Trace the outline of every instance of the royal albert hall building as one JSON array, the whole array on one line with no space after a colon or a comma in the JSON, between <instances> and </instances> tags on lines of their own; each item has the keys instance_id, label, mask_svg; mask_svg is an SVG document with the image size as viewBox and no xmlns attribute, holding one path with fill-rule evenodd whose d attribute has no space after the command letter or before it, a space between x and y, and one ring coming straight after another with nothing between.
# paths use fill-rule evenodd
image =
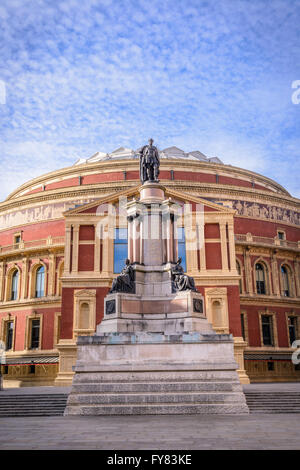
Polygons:
<instances>
[{"instance_id":1,"label":"royal albert hall building","mask_svg":"<svg viewBox=\"0 0 300 470\"><path fill-rule=\"evenodd\" d=\"M3 382L6 387L37 385L70 385L73 377L72 367L76 360L76 340L78 335L93 335L103 316L104 299L127 256L127 246L131 239L123 238L126 231L126 218L120 216L120 201L129 201L139 196L139 159L137 151L120 148L109 154L99 152L87 160L81 159L72 166L49 173L25 183L10 194L0 205L0 332ZM197 289L203 294L206 313L216 332L233 334L235 355L241 382L300 381L300 366L292 361L293 343L300 338L300 201L289 194L287 190L272 180L259 174L223 163L217 158L208 158L199 151L185 152L174 146L160 152L160 183L166 187L166 196L181 205L188 205L191 209L189 216L195 226L196 205L203 207L203 239L195 243L193 249L186 250L186 241L181 219L176 227L179 232L177 253L182 257L186 273L194 278Z\"/></svg>"}]
</instances>

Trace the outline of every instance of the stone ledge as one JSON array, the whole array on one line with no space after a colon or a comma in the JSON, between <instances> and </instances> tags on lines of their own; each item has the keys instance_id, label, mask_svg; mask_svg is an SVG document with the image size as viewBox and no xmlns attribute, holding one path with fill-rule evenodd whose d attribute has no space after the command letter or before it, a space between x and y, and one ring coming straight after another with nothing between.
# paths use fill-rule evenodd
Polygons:
<instances>
[{"instance_id":1,"label":"stone ledge","mask_svg":"<svg viewBox=\"0 0 300 470\"><path fill-rule=\"evenodd\" d=\"M183 343L206 343L210 342L217 343L228 342L232 343L233 339L232 334L218 334L214 333L208 334L198 332L174 334L166 335L168 334L151 333L151 332L136 334L123 332L125 333L108 333L100 335L86 336L79 336L77 339L77 345L83 346L81 345L116 344L140 344Z\"/></svg>"}]
</instances>

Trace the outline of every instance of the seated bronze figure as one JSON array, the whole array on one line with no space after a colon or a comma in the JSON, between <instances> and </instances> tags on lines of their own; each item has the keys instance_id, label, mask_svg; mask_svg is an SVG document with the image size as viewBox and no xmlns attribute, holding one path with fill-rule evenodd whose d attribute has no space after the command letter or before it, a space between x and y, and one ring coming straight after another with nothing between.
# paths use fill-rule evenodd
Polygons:
<instances>
[{"instance_id":1,"label":"seated bronze figure","mask_svg":"<svg viewBox=\"0 0 300 470\"><path fill-rule=\"evenodd\" d=\"M135 288L134 283L134 271L130 263L130 259L126 259L124 268L122 270L119 276L116 277L113 281L111 289L109 293L121 292L134 293Z\"/></svg>"},{"instance_id":2,"label":"seated bronze figure","mask_svg":"<svg viewBox=\"0 0 300 470\"><path fill-rule=\"evenodd\" d=\"M172 282L173 290L176 291L181 291L188 290L197 291L194 280L193 278L185 274L183 268L181 265L182 258L179 258L176 264L172 269L171 274L172 272Z\"/></svg>"}]
</instances>

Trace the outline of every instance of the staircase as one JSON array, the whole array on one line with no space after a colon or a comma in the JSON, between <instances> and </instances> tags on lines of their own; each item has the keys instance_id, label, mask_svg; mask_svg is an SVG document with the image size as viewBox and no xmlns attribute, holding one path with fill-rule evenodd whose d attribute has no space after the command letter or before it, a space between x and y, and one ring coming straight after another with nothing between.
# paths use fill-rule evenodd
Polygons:
<instances>
[{"instance_id":1,"label":"staircase","mask_svg":"<svg viewBox=\"0 0 300 470\"><path fill-rule=\"evenodd\" d=\"M286 391L271 392L261 391L244 391L246 398L247 404L251 413L255 414L262 413L268 414L275 413L300 413L300 392Z\"/></svg>"},{"instance_id":2,"label":"staircase","mask_svg":"<svg viewBox=\"0 0 300 470\"><path fill-rule=\"evenodd\" d=\"M247 413L248 410L242 390L237 378L231 376L230 371L228 379L224 379L224 373L217 371L213 373L198 373L198 380L195 373L178 373L170 374L167 379L161 374L150 377L142 373L125 374L117 380L113 380L113 374L95 374L92 381L91 376L83 374L80 378L76 377L73 381L72 391L68 399L65 415L128 415L171 414L240 414Z\"/></svg>"},{"instance_id":3,"label":"staircase","mask_svg":"<svg viewBox=\"0 0 300 470\"><path fill-rule=\"evenodd\" d=\"M63 393L53 394L6 394L1 396L0 392L0 417L9 417L44 416L63 416L64 410L65 409L68 395Z\"/></svg>"}]
</instances>

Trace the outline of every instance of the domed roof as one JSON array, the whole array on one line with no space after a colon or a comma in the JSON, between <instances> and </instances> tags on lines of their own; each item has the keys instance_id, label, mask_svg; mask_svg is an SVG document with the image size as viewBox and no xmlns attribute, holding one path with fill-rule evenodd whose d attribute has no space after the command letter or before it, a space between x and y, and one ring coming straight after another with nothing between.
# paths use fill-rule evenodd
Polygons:
<instances>
[{"instance_id":1,"label":"domed roof","mask_svg":"<svg viewBox=\"0 0 300 470\"><path fill-rule=\"evenodd\" d=\"M74 165L88 164L108 160L135 159L139 158L139 149L135 150L123 147L121 147L110 153L97 152L89 158L85 159L81 158L76 161ZM223 164L223 162L217 157L208 157L199 151L185 152L177 147L173 146L167 148L163 150L159 150L159 155L161 159L180 159L200 161L207 162Z\"/></svg>"}]
</instances>

